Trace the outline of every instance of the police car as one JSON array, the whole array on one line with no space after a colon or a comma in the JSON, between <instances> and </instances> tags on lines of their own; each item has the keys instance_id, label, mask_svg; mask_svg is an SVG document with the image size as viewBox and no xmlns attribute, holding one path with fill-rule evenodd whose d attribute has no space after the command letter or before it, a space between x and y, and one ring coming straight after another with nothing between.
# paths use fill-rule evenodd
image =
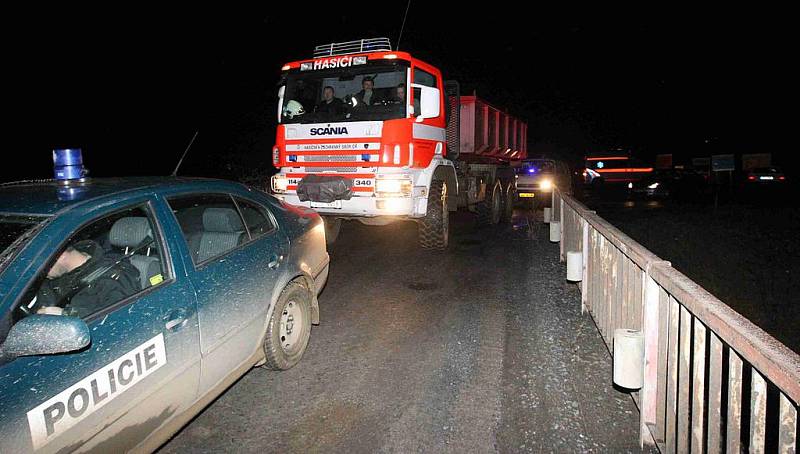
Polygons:
<instances>
[{"instance_id":1,"label":"police car","mask_svg":"<svg viewBox=\"0 0 800 454\"><path fill-rule=\"evenodd\" d=\"M57 180L0 185L0 434L0 452L153 451L254 364L282 370L297 364L306 349L312 325L319 322L317 295L327 280L329 259L325 246L324 227L319 216L312 211L287 205L268 195L236 183L207 179L155 178L86 179L74 167L75 155L56 171Z\"/></svg>"}]
</instances>

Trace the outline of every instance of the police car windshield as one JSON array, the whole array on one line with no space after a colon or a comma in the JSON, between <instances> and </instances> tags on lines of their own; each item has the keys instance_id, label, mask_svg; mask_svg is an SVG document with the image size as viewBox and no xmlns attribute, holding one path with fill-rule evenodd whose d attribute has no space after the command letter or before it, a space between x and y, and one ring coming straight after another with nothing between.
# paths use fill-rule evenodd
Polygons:
<instances>
[{"instance_id":1,"label":"police car windshield","mask_svg":"<svg viewBox=\"0 0 800 454\"><path fill-rule=\"evenodd\" d=\"M305 69L295 69L286 75L283 106L281 114L281 123L316 123L389 120L406 117L408 101L405 99L407 72L406 66L400 62L389 64L382 62L376 64L366 64L348 67L326 68L304 63Z\"/></svg>"},{"instance_id":2,"label":"police car windshield","mask_svg":"<svg viewBox=\"0 0 800 454\"><path fill-rule=\"evenodd\" d=\"M523 162L519 172L524 174L529 173L553 173L555 170L555 163L551 160L536 159L538 160L529 160Z\"/></svg>"},{"instance_id":3,"label":"police car windshield","mask_svg":"<svg viewBox=\"0 0 800 454\"><path fill-rule=\"evenodd\" d=\"M36 230L35 228L41 225L48 217L11 214L0 214L0 254L0 269L1 271L14 255L16 251L21 249Z\"/></svg>"}]
</instances>

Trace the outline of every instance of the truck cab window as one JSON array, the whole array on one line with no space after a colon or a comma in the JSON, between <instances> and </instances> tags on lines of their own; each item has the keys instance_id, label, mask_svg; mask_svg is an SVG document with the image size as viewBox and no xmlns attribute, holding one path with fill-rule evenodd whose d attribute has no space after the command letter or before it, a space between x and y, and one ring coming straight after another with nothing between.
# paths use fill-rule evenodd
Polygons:
<instances>
[{"instance_id":1,"label":"truck cab window","mask_svg":"<svg viewBox=\"0 0 800 454\"><path fill-rule=\"evenodd\" d=\"M297 69L285 74L286 86L284 94L284 107L281 113L281 124L299 123L339 122L387 120L406 117L406 104L398 95L398 87L405 87L407 75L407 66L399 63L390 64L379 62L343 68L309 69L305 70Z\"/></svg>"}]
</instances>

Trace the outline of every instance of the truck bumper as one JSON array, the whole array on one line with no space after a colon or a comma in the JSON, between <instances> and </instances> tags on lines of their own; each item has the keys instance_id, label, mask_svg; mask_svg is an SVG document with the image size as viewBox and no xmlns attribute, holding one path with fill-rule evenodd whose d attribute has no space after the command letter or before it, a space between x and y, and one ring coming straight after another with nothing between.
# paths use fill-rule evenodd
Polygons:
<instances>
[{"instance_id":1,"label":"truck bumper","mask_svg":"<svg viewBox=\"0 0 800 454\"><path fill-rule=\"evenodd\" d=\"M312 208L320 214L345 218L372 217L389 216L397 218L405 218L414 219L424 217L427 210L427 197L421 195L422 191L415 187L413 197L380 198L371 196L356 196L348 200L338 200L330 204L319 203L308 201L301 202L296 194L289 193L275 196L290 204Z\"/></svg>"}]
</instances>

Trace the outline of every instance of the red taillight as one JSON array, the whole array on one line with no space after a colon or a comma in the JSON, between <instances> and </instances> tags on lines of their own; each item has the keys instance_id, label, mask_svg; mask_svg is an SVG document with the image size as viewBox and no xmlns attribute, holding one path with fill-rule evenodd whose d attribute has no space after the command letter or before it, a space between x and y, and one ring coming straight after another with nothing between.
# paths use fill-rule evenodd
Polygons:
<instances>
[{"instance_id":1,"label":"red taillight","mask_svg":"<svg viewBox=\"0 0 800 454\"><path fill-rule=\"evenodd\" d=\"M778 179L782 181L785 180L785 176L779 176Z\"/></svg>"},{"instance_id":2,"label":"red taillight","mask_svg":"<svg viewBox=\"0 0 800 454\"><path fill-rule=\"evenodd\" d=\"M273 165L277 168L280 162L280 151L279 147L275 146L272 150L272 155Z\"/></svg>"},{"instance_id":3,"label":"red taillight","mask_svg":"<svg viewBox=\"0 0 800 454\"><path fill-rule=\"evenodd\" d=\"M752 181L756 179L756 177L751 175L752 176L748 176L748 180L751 180Z\"/></svg>"}]
</instances>

